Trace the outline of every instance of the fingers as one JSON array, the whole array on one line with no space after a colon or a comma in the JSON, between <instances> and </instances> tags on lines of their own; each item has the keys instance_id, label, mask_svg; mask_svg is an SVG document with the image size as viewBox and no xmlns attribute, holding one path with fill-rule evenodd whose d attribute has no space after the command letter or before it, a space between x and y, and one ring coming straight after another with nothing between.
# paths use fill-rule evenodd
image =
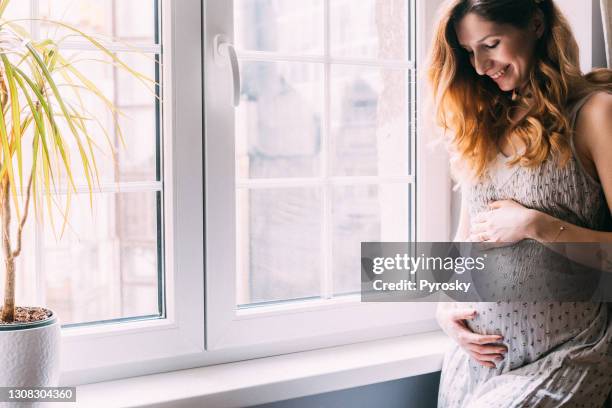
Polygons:
<instances>
[{"instance_id":1,"label":"fingers","mask_svg":"<svg viewBox=\"0 0 612 408\"><path fill-rule=\"evenodd\" d=\"M476 362L483 366L490 368L495 368L497 363L502 362L507 351L506 345L494 344L503 340L503 336L499 335L484 335L475 333L465 326L464 320L471 320L475 318L478 312L475 309L468 308L452 310L448 313L452 323L447 328L456 340L468 353Z\"/></svg>"},{"instance_id":2,"label":"fingers","mask_svg":"<svg viewBox=\"0 0 612 408\"><path fill-rule=\"evenodd\" d=\"M484 335L478 334L468 331L468 333L464 333L466 342L473 344L481 345L499 342L504 338L498 335Z\"/></svg>"},{"instance_id":3,"label":"fingers","mask_svg":"<svg viewBox=\"0 0 612 408\"><path fill-rule=\"evenodd\" d=\"M456 309L458 310L453 310L451 313L451 318L456 321L461 320L469 320L473 319L476 315L476 310L472 309Z\"/></svg>"},{"instance_id":4,"label":"fingers","mask_svg":"<svg viewBox=\"0 0 612 408\"><path fill-rule=\"evenodd\" d=\"M479 355L478 353L470 352L469 353L470 357L471 357L478 363L483 366L490 368L496 368L496 363L498 363L503 360L503 356L501 359L490 359L484 355Z\"/></svg>"},{"instance_id":5,"label":"fingers","mask_svg":"<svg viewBox=\"0 0 612 408\"><path fill-rule=\"evenodd\" d=\"M478 360L476 360L477 362L486 367L491 368L496 368L495 364L494 364L490 362L482 362Z\"/></svg>"},{"instance_id":6,"label":"fingers","mask_svg":"<svg viewBox=\"0 0 612 408\"><path fill-rule=\"evenodd\" d=\"M489 345L481 346L472 344L466 347L469 355L479 364L489 368L496 368L497 364L503 361L508 350L505 347Z\"/></svg>"},{"instance_id":7,"label":"fingers","mask_svg":"<svg viewBox=\"0 0 612 408\"><path fill-rule=\"evenodd\" d=\"M504 357L502 354L482 354L477 352L471 351L468 353L475 359L481 362L490 362L494 364L498 363L502 361L503 361Z\"/></svg>"},{"instance_id":8,"label":"fingers","mask_svg":"<svg viewBox=\"0 0 612 408\"><path fill-rule=\"evenodd\" d=\"M507 349L505 346L497 345L486 345L470 344L465 347L470 351L484 355L503 356L507 353Z\"/></svg>"}]
</instances>

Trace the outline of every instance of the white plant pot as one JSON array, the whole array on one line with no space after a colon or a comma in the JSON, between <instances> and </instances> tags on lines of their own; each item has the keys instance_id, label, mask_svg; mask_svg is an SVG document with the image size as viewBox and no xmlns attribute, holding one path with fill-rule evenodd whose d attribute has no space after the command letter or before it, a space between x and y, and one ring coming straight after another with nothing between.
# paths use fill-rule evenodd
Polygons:
<instances>
[{"instance_id":1,"label":"white plant pot","mask_svg":"<svg viewBox=\"0 0 612 408\"><path fill-rule=\"evenodd\" d=\"M39 322L0 326L0 386L9 387L47 387L58 386L60 370L60 343L61 337L60 324L54 312L50 318Z\"/></svg>"}]
</instances>

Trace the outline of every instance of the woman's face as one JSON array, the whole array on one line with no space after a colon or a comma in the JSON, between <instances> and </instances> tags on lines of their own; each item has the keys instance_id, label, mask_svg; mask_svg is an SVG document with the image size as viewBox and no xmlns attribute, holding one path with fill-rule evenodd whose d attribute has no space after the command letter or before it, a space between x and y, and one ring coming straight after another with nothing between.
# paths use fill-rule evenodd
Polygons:
<instances>
[{"instance_id":1,"label":"woman's face","mask_svg":"<svg viewBox=\"0 0 612 408\"><path fill-rule=\"evenodd\" d=\"M488 21L473 13L469 13L455 25L457 37L461 46L469 53L470 61L479 75L487 75L504 91L510 91L521 87L528 79L534 58L535 41L542 35L543 29L542 21L536 16L526 29L520 29L508 24L499 24Z\"/></svg>"}]
</instances>

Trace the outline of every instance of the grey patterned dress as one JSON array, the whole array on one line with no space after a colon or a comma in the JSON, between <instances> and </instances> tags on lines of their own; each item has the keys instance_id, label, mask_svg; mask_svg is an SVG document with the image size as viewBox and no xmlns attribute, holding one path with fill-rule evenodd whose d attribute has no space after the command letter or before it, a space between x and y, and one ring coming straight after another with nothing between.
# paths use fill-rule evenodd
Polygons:
<instances>
[{"instance_id":1,"label":"grey patterned dress","mask_svg":"<svg viewBox=\"0 0 612 408\"><path fill-rule=\"evenodd\" d=\"M467 324L476 333L502 335L509 352L495 368L488 368L476 363L461 347L455 346L446 354L443 365L438 402L438 408L551 407L586 407L601 408L612 390L612 309L609 304L588 302L510 302L464 303L458 306L473 307L478 311L476 318ZM596 230L612 231L609 210L601 185L586 173L578 160L572 143L573 157L566 167L559 168L552 156L537 168L530 169L519 166L508 167L504 156L500 154L482 181L469 187L470 217L485 210L490 201L512 199L527 207L536 209L573 224ZM571 114L572 122L588 97L575 104ZM520 283L525 279L515 275L515 282Z\"/></svg>"}]
</instances>

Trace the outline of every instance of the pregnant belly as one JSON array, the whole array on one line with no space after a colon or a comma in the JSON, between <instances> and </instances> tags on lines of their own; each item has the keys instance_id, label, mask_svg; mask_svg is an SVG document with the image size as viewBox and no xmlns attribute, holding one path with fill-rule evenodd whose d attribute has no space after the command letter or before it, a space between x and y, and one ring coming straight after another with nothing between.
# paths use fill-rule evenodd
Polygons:
<instances>
[{"instance_id":1,"label":"pregnant belly","mask_svg":"<svg viewBox=\"0 0 612 408\"><path fill-rule=\"evenodd\" d=\"M468 326L472 331L482 334L498 334L505 338L501 341L508 347L508 353L504 363L510 365L510 370L536 360L553 348L571 339L583 330L597 315L599 306L594 303L576 302L481 302L468 305L478 311L474 320L467 321Z\"/></svg>"}]
</instances>

